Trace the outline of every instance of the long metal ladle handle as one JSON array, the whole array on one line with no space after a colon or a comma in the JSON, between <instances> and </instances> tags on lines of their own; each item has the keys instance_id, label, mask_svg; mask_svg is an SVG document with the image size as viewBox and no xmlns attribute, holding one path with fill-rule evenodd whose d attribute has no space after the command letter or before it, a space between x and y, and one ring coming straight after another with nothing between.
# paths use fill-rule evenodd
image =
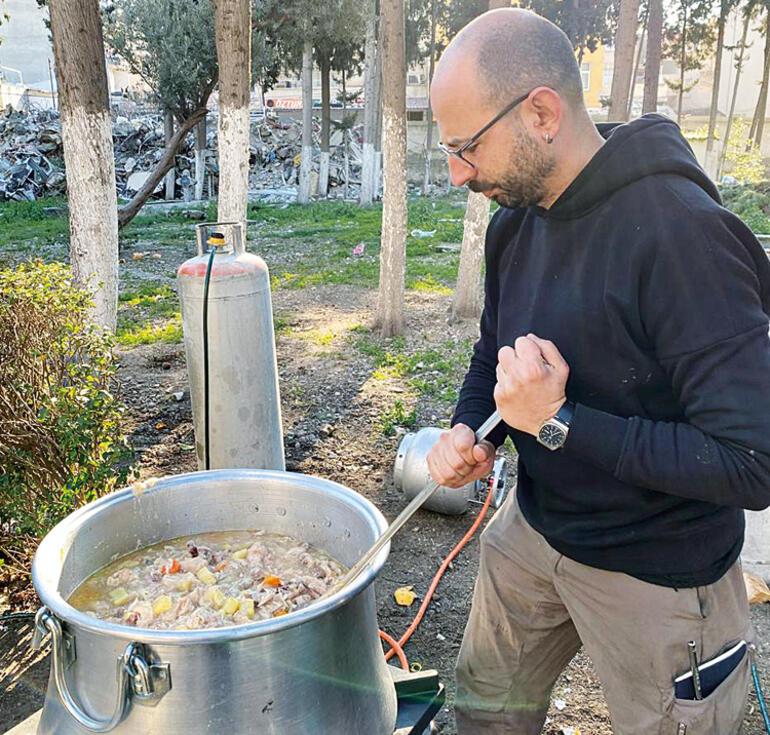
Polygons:
<instances>
[{"instance_id":1,"label":"long metal ladle handle","mask_svg":"<svg viewBox=\"0 0 770 735\"><path fill-rule=\"evenodd\" d=\"M412 500L388 527L372 546L332 589L329 594L333 593L345 587L351 583L368 567L379 552L412 516L431 496L440 485L432 479ZM500 422L501 418L499 412L495 411L482 425L475 433L477 443L485 439Z\"/></svg>"}]
</instances>

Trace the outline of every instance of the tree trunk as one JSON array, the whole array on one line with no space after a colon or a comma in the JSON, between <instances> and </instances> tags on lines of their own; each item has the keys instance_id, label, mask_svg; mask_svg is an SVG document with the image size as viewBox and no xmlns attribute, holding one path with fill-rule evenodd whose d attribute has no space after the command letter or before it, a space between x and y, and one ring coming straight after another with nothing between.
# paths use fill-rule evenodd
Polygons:
<instances>
[{"instance_id":1,"label":"tree trunk","mask_svg":"<svg viewBox=\"0 0 770 735\"><path fill-rule=\"evenodd\" d=\"M115 331L117 315L118 263L118 232L115 169L102 29L98 0L50 0L49 10L59 98L63 147L68 192L71 264L76 282L91 289L94 296L93 321L105 330Z\"/></svg>"},{"instance_id":2,"label":"tree trunk","mask_svg":"<svg viewBox=\"0 0 770 735\"><path fill-rule=\"evenodd\" d=\"M219 172L218 221L245 222L247 218L250 141L250 124L249 109L251 85L250 80L251 54L251 6L249 0L214 0L216 46L219 71L219 115L218 138Z\"/></svg>"},{"instance_id":3,"label":"tree trunk","mask_svg":"<svg viewBox=\"0 0 770 735\"><path fill-rule=\"evenodd\" d=\"M172 165L165 177L165 194L164 198L167 200L173 200L175 191L176 175L175 165ZM164 146L167 147L172 139L174 131L174 120L172 111L166 110L164 114Z\"/></svg>"},{"instance_id":4,"label":"tree trunk","mask_svg":"<svg viewBox=\"0 0 770 735\"><path fill-rule=\"evenodd\" d=\"M729 8L727 0L721 0L720 7L720 13L717 26L717 41L716 56L714 66L713 83L708 126L705 157L705 170L710 173L714 167L712 162L714 155L714 142L718 109L719 95L721 76L721 68L723 55L725 28Z\"/></svg>"},{"instance_id":5,"label":"tree trunk","mask_svg":"<svg viewBox=\"0 0 770 735\"><path fill-rule=\"evenodd\" d=\"M680 75L679 82L678 98L677 117L677 124L681 126L681 117L683 101L684 87L684 81L686 61L687 24L687 12L688 8L685 3L683 6L683 19L681 35Z\"/></svg>"},{"instance_id":6,"label":"tree trunk","mask_svg":"<svg viewBox=\"0 0 770 735\"><path fill-rule=\"evenodd\" d=\"M433 127L432 108L428 103L426 118L427 123L425 153L425 166L423 186L423 195L427 196L430 192L431 178L432 152L432 141ZM436 25L437 19L437 4L436 0L431 0L431 16L430 35L429 58L428 87L430 89L434 72L435 58Z\"/></svg>"},{"instance_id":7,"label":"tree trunk","mask_svg":"<svg viewBox=\"0 0 770 735\"><path fill-rule=\"evenodd\" d=\"M483 290L481 276L484 253L485 235L489 219L490 201L483 194L469 192L464 220L463 239L456 287L451 309L451 319L470 318L476 319L481 315Z\"/></svg>"},{"instance_id":8,"label":"tree trunk","mask_svg":"<svg viewBox=\"0 0 770 735\"><path fill-rule=\"evenodd\" d=\"M662 33L662 23L663 19L662 0L649 0L648 19L648 34L644 81L644 93L642 109L643 114L657 111L659 78L661 61Z\"/></svg>"},{"instance_id":9,"label":"tree trunk","mask_svg":"<svg viewBox=\"0 0 770 735\"><path fill-rule=\"evenodd\" d=\"M319 171L318 188L318 195L325 198L328 193L328 185L330 158L330 119L331 115L330 100L330 62L328 58L321 58L319 62L321 77L321 94L322 116Z\"/></svg>"},{"instance_id":10,"label":"tree trunk","mask_svg":"<svg viewBox=\"0 0 770 735\"><path fill-rule=\"evenodd\" d=\"M118 210L118 224L121 229L135 217L151 194L155 191L167 172L174 163L175 157L186 135L205 117L207 111L205 106L195 112L178 126L171 141L163 152L162 156L140 190L136 192L133 198L125 205Z\"/></svg>"},{"instance_id":11,"label":"tree trunk","mask_svg":"<svg viewBox=\"0 0 770 735\"><path fill-rule=\"evenodd\" d=\"M648 13L645 13L645 18L640 37L635 61L632 72L629 93L627 111L627 119L631 119L636 82L642 51L644 45L645 35Z\"/></svg>"},{"instance_id":12,"label":"tree trunk","mask_svg":"<svg viewBox=\"0 0 770 735\"><path fill-rule=\"evenodd\" d=\"M737 97L740 81L746 44L750 21L750 13L746 12L744 22L736 66L736 73L730 106L727 118L722 149L716 174L716 180L719 181L721 177L727 151Z\"/></svg>"},{"instance_id":13,"label":"tree trunk","mask_svg":"<svg viewBox=\"0 0 770 735\"><path fill-rule=\"evenodd\" d=\"M403 310L407 216L406 175L406 84L404 0L381 0L383 75L383 155L384 183L378 307L375 322L384 338L401 334L404 327L404 314Z\"/></svg>"},{"instance_id":14,"label":"tree trunk","mask_svg":"<svg viewBox=\"0 0 770 735\"><path fill-rule=\"evenodd\" d=\"M376 117L376 99L375 82L377 71L376 56L377 52L376 35L377 20L376 15L376 0L370 0L367 7L364 68L364 96L365 100L361 174L361 181L359 199L361 205L370 205L373 200L372 184L373 180L375 123Z\"/></svg>"},{"instance_id":15,"label":"tree trunk","mask_svg":"<svg viewBox=\"0 0 770 735\"><path fill-rule=\"evenodd\" d=\"M204 186L205 180L205 157L207 146L207 136L206 117L204 116L195 128L195 199L200 201L203 197Z\"/></svg>"},{"instance_id":16,"label":"tree trunk","mask_svg":"<svg viewBox=\"0 0 770 735\"><path fill-rule=\"evenodd\" d=\"M770 79L770 7L767 12L765 35L765 50L763 78L758 104L756 110L756 126L755 133L753 137L753 144L760 149L762 140L765 121L768 95L768 90Z\"/></svg>"},{"instance_id":17,"label":"tree trunk","mask_svg":"<svg viewBox=\"0 0 770 735\"><path fill-rule=\"evenodd\" d=\"M349 180L350 176L349 157L348 128L344 126L342 130L343 138L344 162L344 182L343 199L347 200L349 193ZM344 69L342 71L342 111L343 123L346 123L347 96L346 87L346 73Z\"/></svg>"},{"instance_id":18,"label":"tree trunk","mask_svg":"<svg viewBox=\"0 0 770 735\"><path fill-rule=\"evenodd\" d=\"M633 67L639 0L621 0L614 56L614 67L611 90L611 100L608 117L609 121L620 121L627 120L628 95Z\"/></svg>"},{"instance_id":19,"label":"tree trunk","mask_svg":"<svg viewBox=\"0 0 770 735\"><path fill-rule=\"evenodd\" d=\"M382 141L383 135L383 101L384 69L383 61L384 53L378 53L376 57L377 70L375 80L375 98L376 102L375 113L374 148L374 165L372 171L372 193L374 200L379 200L381 196L383 161ZM384 49L382 21L378 30L378 49Z\"/></svg>"},{"instance_id":20,"label":"tree trunk","mask_svg":"<svg viewBox=\"0 0 770 735\"><path fill-rule=\"evenodd\" d=\"M450 312L450 322L462 318L477 318L481 312L481 302L482 286L481 275L486 231L489 219L490 201L482 194L469 191L467 201L463 229L463 239L461 247L458 277ZM507 7L510 3L502 3L498 0L490 0L489 9L492 10L498 7ZM449 187L451 187L451 177L449 177Z\"/></svg>"},{"instance_id":21,"label":"tree trunk","mask_svg":"<svg viewBox=\"0 0 770 735\"><path fill-rule=\"evenodd\" d=\"M302 89L303 109L302 142L301 160L299 178L298 202L307 203L310 199L310 194L313 150L312 135L312 84L313 58L312 41L308 39L304 41L303 52Z\"/></svg>"}]
</instances>

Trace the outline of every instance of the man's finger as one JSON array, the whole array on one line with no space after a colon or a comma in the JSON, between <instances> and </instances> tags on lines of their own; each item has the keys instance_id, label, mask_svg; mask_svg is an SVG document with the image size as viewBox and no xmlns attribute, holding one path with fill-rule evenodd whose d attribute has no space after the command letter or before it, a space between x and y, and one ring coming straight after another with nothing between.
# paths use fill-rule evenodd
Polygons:
<instances>
[{"instance_id":1,"label":"man's finger","mask_svg":"<svg viewBox=\"0 0 770 735\"><path fill-rule=\"evenodd\" d=\"M459 424L452 428L450 435L451 444L456 452L462 456L465 461L469 463L473 463L473 456L472 452L475 441L475 434L470 428L463 424Z\"/></svg>"},{"instance_id":2,"label":"man's finger","mask_svg":"<svg viewBox=\"0 0 770 735\"><path fill-rule=\"evenodd\" d=\"M541 338L533 334L527 334L528 339L537 346L545 359L551 366L562 368L567 368L568 366L558 349L553 342Z\"/></svg>"},{"instance_id":3,"label":"man's finger","mask_svg":"<svg viewBox=\"0 0 770 735\"><path fill-rule=\"evenodd\" d=\"M519 337L515 343L517 357L523 361L542 363L543 359L543 354L541 349L535 341L527 337Z\"/></svg>"},{"instance_id":4,"label":"man's finger","mask_svg":"<svg viewBox=\"0 0 770 735\"><path fill-rule=\"evenodd\" d=\"M481 442L473 447L473 454L474 460L478 463L483 463L487 461L495 455L496 451L493 444L483 439Z\"/></svg>"}]
</instances>

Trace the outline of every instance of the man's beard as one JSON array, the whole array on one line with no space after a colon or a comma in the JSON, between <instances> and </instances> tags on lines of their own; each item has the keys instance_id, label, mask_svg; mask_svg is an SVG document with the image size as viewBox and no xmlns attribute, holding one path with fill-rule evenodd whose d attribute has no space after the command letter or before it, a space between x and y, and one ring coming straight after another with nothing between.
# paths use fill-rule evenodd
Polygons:
<instances>
[{"instance_id":1,"label":"man's beard","mask_svg":"<svg viewBox=\"0 0 770 735\"><path fill-rule=\"evenodd\" d=\"M511 209L539 204L547 195L546 179L554 170L556 163L553 156L546 155L538 145L524 131L517 132L511 146L511 154L504 172L496 182L490 183L474 180L468 181L468 188L478 194L497 189L492 199L503 207Z\"/></svg>"}]
</instances>

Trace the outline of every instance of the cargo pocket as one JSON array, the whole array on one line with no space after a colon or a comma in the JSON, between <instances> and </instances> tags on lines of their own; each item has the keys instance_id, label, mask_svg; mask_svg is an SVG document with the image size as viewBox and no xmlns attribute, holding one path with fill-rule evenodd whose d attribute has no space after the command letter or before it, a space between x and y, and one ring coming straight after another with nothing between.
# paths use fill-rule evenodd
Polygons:
<instances>
[{"instance_id":1,"label":"cargo pocket","mask_svg":"<svg viewBox=\"0 0 770 735\"><path fill-rule=\"evenodd\" d=\"M666 735L737 735L740 730L744 715L750 680L750 655L748 651L742 660L720 685L707 697L701 700L686 700L674 698L670 709L669 727L665 731Z\"/></svg>"}]
</instances>

